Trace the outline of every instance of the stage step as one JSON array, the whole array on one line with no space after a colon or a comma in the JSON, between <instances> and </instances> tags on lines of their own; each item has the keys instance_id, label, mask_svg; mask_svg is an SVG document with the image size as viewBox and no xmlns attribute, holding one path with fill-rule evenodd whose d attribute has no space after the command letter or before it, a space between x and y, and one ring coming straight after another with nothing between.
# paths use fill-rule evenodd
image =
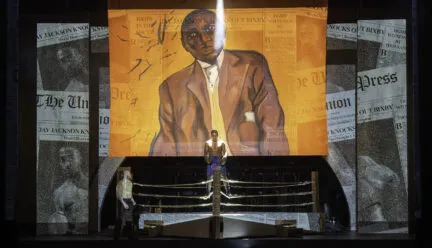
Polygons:
<instances>
[{"instance_id":1,"label":"stage step","mask_svg":"<svg viewBox=\"0 0 432 248\"><path fill-rule=\"evenodd\" d=\"M247 221L266 224L275 225L275 220L296 220L297 228L301 228L305 230L315 231L319 231L320 223L320 217L319 213L298 213L276 212L239 212L235 213L228 213L220 215L225 218L232 219ZM146 213L140 215L139 224L139 228L143 229L145 220L158 221L163 221L164 225L170 225L178 223L190 221L207 218L211 216L211 213Z\"/></svg>"}]
</instances>

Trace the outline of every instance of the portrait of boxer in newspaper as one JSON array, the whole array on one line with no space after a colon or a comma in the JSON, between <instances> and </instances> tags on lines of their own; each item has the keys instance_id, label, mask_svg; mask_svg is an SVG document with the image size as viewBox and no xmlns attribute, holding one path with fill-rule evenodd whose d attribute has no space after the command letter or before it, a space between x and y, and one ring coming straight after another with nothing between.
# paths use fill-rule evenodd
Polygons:
<instances>
[{"instance_id":1,"label":"portrait of boxer in newspaper","mask_svg":"<svg viewBox=\"0 0 432 248\"><path fill-rule=\"evenodd\" d=\"M357 127L358 136L357 143L358 154L357 158L358 198L358 220L362 227L365 228L364 224L368 225L372 222L380 222L383 229L385 224L407 221L408 205L407 194L403 178L401 158L399 152L396 134L393 128L395 121L391 118L360 123ZM387 228L391 228L390 224Z\"/></svg>"},{"instance_id":2,"label":"portrait of boxer in newspaper","mask_svg":"<svg viewBox=\"0 0 432 248\"><path fill-rule=\"evenodd\" d=\"M48 226L50 234L76 234L85 233L87 229L88 215L88 178L82 170L83 156L78 148L70 146L65 146L58 149L58 158L61 175L65 177L61 185L54 190L52 200L55 212L50 215L48 221L49 225Z\"/></svg>"},{"instance_id":3,"label":"portrait of boxer in newspaper","mask_svg":"<svg viewBox=\"0 0 432 248\"><path fill-rule=\"evenodd\" d=\"M285 117L278 98L278 93L274 83L265 57L256 51L224 50L225 30L224 23L210 10L199 9L191 12L184 18L181 28L181 39L184 49L194 57L195 61L190 65L168 77L160 86L159 91L160 99L159 114L160 130L153 139L149 156L199 156L204 153L202 143L209 139L210 130L218 130L220 139L225 141L230 155L289 155L289 145L284 129Z\"/></svg>"},{"instance_id":4,"label":"portrait of boxer in newspaper","mask_svg":"<svg viewBox=\"0 0 432 248\"><path fill-rule=\"evenodd\" d=\"M43 87L43 90L75 92L88 92L89 78L88 38L74 41L42 47L38 48L38 62L40 73L41 86Z\"/></svg>"}]
</instances>

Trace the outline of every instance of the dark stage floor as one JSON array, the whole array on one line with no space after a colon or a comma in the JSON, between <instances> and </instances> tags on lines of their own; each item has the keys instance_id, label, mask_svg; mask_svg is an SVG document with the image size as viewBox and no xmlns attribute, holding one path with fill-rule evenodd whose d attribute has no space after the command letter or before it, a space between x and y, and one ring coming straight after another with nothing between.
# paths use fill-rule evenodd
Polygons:
<instances>
[{"instance_id":1,"label":"dark stage floor","mask_svg":"<svg viewBox=\"0 0 432 248\"><path fill-rule=\"evenodd\" d=\"M118 241L113 241L110 230L100 233L83 236L34 236L20 237L17 241L19 247L29 247L33 246L46 247L60 247L64 248L69 247L79 248L90 247L100 247L113 246L121 248L132 247L174 247L178 248L185 247L189 248L194 247L198 247L202 248L209 247L221 247L225 248L236 247L246 248L251 247L333 247L356 248L355 247L367 248L380 246L381 247L431 247L407 235L397 234L358 234L354 233L326 234L305 235L299 238L286 238L274 237L264 238L232 239L215 240L166 237L151 237L139 236L137 240L130 240L123 238Z\"/></svg>"}]
</instances>

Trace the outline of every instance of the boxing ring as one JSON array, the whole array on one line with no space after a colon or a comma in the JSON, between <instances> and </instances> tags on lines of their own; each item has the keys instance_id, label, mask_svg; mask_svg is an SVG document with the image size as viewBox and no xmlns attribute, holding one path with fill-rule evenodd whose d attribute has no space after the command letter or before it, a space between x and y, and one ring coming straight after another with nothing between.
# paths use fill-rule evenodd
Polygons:
<instances>
[{"instance_id":1,"label":"boxing ring","mask_svg":"<svg viewBox=\"0 0 432 248\"><path fill-rule=\"evenodd\" d=\"M134 195L139 209L147 210L154 209L154 211L140 211L138 225L139 231L147 230L150 236L176 236L220 239L225 238L268 236L289 236L293 233L305 232L322 232L324 220L323 214L320 209L319 200L318 171L311 171L310 180L298 182L260 182L233 180L222 177L220 165L213 170L213 175L209 180L198 182L179 184L148 184L134 183ZM207 184L211 184L212 191L198 195L163 194L145 193L148 189L156 190L164 188L174 190L186 189L193 190L201 190L207 188ZM285 204L249 204L241 203L242 199L254 198L259 199L276 197L284 198ZM166 204L162 201L172 198L193 200L195 204ZM291 189L286 193L261 193L271 189ZM240 209L245 207L256 209L258 211L232 211L231 209ZM177 209L183 212L169 213L163 213L164 209ZM228 182L229 188L239 193L234 194L228 193L224 185ZM256 194L240 193L256 188L260 192ZM157 199L159 204L144 204L148 199ZM283 208L295 209L295 211L277 211ZM191 209L198 210L203 209L204 211L190 212ZM275 211L262 211L262 209L275 209ZM211 207L211 212L204 210ZM291 199L296 198L296 203Z\"/></svg>"}]
</instances>

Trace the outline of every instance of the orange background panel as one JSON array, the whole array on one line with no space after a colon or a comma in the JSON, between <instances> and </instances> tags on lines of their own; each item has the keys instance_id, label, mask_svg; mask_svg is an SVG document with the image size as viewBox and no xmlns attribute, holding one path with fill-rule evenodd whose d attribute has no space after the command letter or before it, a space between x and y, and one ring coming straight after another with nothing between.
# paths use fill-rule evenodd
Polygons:
<instances>
[{"instance_id":1,"label":"orange background panel","mask_svg":"<svg viewBox=\"0 0 432 248\"><path fill-rule=\"evenodd\" d=\"M325 61L327 8L299 8L269 9L255 8L253 9L225 9L226 40L224 48L235 50L252 50L263 54L267 59L273 80L278 92L279 100L285 115L285 131L290 147L290 155L327 155L327 131L325 103L326 99L325 76ZM158 116L159 104L159 86L169 76L193 63L194 59L183 47L180 39L181 23L191 9L179 9L175 10L109 10L110 77L111 97L111 118L109 156L148 156L152 140L159 131L160 127ZM159 28L166 21L165 32L158 32Z\"/></svg>"}]
</instances>

